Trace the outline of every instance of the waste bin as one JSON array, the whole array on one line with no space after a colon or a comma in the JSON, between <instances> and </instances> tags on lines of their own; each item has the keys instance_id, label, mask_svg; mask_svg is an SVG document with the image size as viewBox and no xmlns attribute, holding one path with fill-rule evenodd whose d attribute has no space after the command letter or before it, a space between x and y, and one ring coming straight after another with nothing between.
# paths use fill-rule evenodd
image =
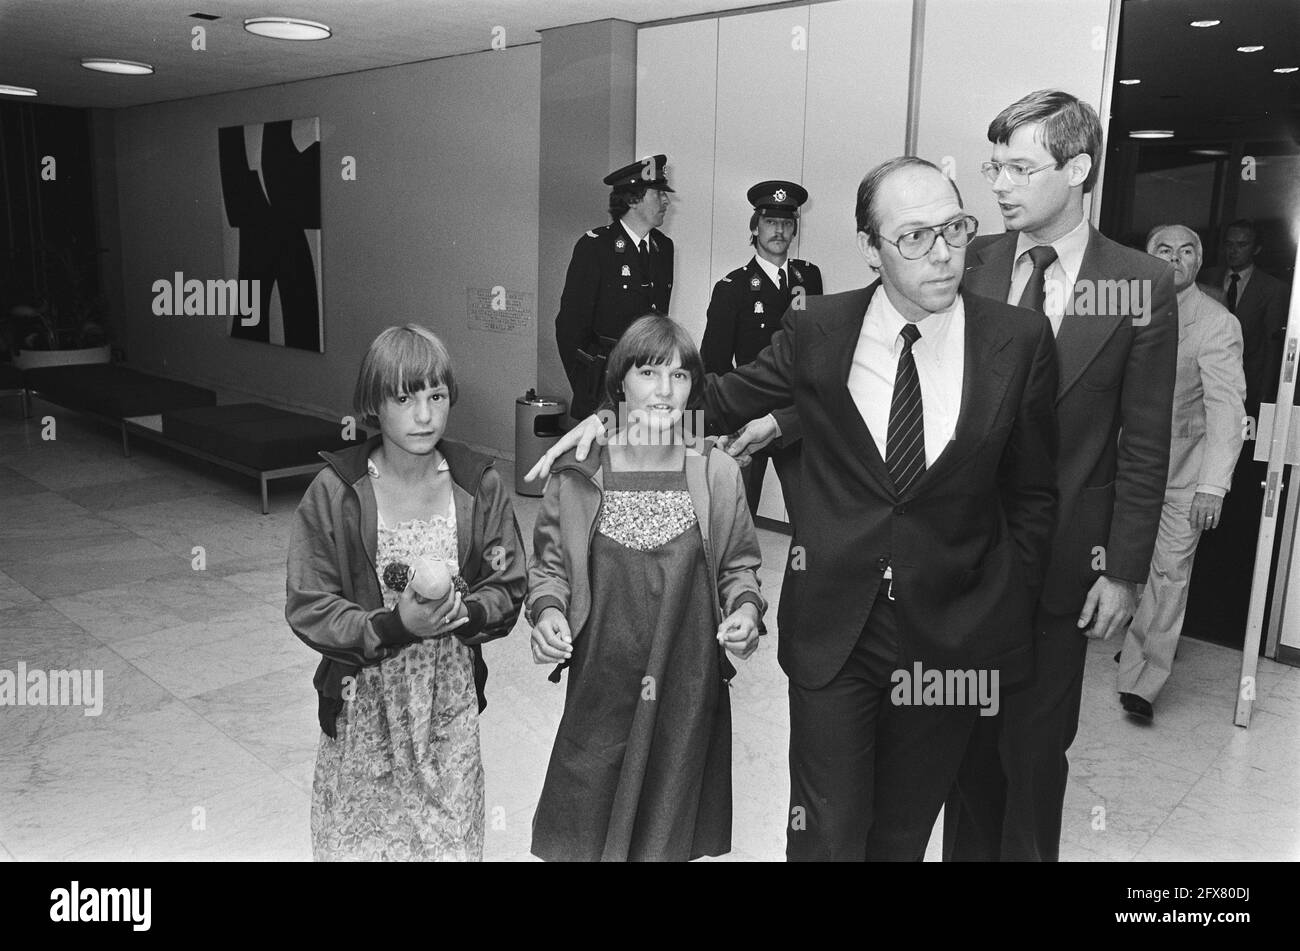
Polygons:
<instances>
[{"instance_id":1,"label":"waste bin","mask_svg":"<svg viewBox=\"0 0 1300 951\"><path fill-rule=\"evenodd\" d=\"M515 477L515 492L521 495L539 497L543 494L544 480L526 483L524 476L557 441L562 434L560 424L567 411L567 404L563 401L538 396L531 388L525 395L516 400Z\"/></svg>"}]
</instances>

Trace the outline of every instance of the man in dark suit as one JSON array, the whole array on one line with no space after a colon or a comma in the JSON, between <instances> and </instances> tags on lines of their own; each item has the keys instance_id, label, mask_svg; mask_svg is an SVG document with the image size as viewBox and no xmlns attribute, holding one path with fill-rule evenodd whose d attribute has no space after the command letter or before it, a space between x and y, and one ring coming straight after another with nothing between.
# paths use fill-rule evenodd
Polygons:
<instances>
[{"instance_id":1,"label":"man in dark suit","mask_svg":"<svg viewBox=\"0 0 1300 951\"><path fill-rule=\"evenodd\" d=\"M806 296L822 294L822 274L815 264L788 257L789 247L798 230L798 210L809 198L806 189L793 182L769 179L750 187L746 195L754 209L750 219L750 242L756 253L746 265L730 272L715 284L708 308L706 326L700 350L706 372L721 375L753 361L770 343L782 316L792 305L797 313L804 309ZM769 458L777 472L786 506L791 513L799 495L800 442L796 439L784 441L784 445L754 451L744 472L747 497L751 515L756 514ZM773 413L772 424L778 431L794 431L791 407Z\"/></svg>"},{"instance_id":2,"label":"man in dark suit","mask_svg":"<svg viewBox=\"0 0 1300 951\"><path fill-rule=\"evenodd\" d=\"M659 154L636 161L605 176L604 183L610 186L609 213L614 221L586 232L575 244L556 321L556 337L559 354L574 393L570 415L579 420L594 412L604 390L605 361L614 344L635 319L649 312L668 313L673 277L673 241L660 230L673 191L663 174L667 156Z\"/></svg>"},{"instance_id":3,"label":"man in dark suit","mask_svg":"<svg viewBox=\"0 0 1300 951\"><path fill-rule=\"evenodd\" d=\"M1241 324L1244 348L1243 361L1247 385L1246 412L1258 419L1260 402L1272 402L1275 398L1280 374L1281 354L1289 301L1286 284L1256 267L1254 260L1261 248L1256 225L1248 219L1240 219L1229 224L1225 230L1223 244L1225 267L1205 269L1197 281L1221 293L1222 302Z\"/></svg>"},{"instance_id":4,"label":"man in dark suit","mask_svg":"<svg viewBox=\"0 0 1300 951\"><path fill-rule=\"evenodd\" d=\"M803 494L779 609L779 660L790 679L791 793L786 855L792 860L920 859L978 714L997 710L999 684L1028 677L1032 663L1032 607L1042 576L1055 510L1055 354L1050 329L1042 316L959 292L965 249L977 222L964 213L956 186L931 163L907 156L877 166L860 183L856 208L858 249L882 277L868 288L808 299L806 312L785 314L781 329L754 362L706 383L705 423L724 432L794 402L803 437ZM983 709L947 687L921 702L913 673L953 686L963 672L993 686ZM602 432L594 418L565 436L529 475L540 475L558 454Z\"/></svg>"},{"instance_id":5,"label":"man in dark suit","mask_svg":"<svg viewBox=\"0 0 1300 951\"><path fill-rule=\"evenodd\" d=\"M1046 312L1055 332L1060 371L1056 408L1059 426L1059 516L1035 621L1035 676L1024 688L1005 696L1000 716L979 722L944 816L945 858L957 860L1057 860L1069 749L1077 730L1087 639L1120 633L1136 611L1136 588L1146 580L1157 535L1168 469L1171 412L1177 350L1177 309L1172 268L1164 262L1104 238L1083 217L1083 196L1095 183L1101 144L1101 124L1092 108L1065 92L1045 90L1032 93L1003 110L988 127L993 159L982 168L998 200L1008 233L976 239L967 255L964 286L969 292Z\"/></svg>"}]
</instances>

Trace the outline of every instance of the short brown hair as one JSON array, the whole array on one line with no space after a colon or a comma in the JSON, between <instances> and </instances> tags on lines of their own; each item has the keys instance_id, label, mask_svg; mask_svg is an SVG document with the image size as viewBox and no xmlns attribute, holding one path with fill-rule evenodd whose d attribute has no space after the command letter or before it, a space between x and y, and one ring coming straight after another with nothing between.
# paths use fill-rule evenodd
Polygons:
<instances>
[{"instance_id":1,"label":"short brown hair","mask_svg":"<svg viewBox=\"0 0 1300 951\"><path fill-rule=\"evenodd\" d=\"M893 172L910 167L929 168L944 174L940 168L927 160L914 156L899 156L877 165L866 174L858 187L855 211L857 230L867 234L873 247L880 247L880 225L876 205L879 191L885 181ZM955 181L945 175L953 189L959 206L965 207Z\"/></svg>"},{"instance_id":2,"label":"short brown hair","mask_svg":"<svg viewBox=\"0 0 1300 951\"><path fill-rule=\"evenodd\" d=\"M763 214L761 210L755 209L751 215L749 226L750 235L749 242L751 246L756 247L756 236L755 232L759 220ZM792 237L797 236L799 227L799 217L797 213L791 217L794 223Z\"/></svg>"},{"instance_id":3,"label":"short brown hair","mask_svg":"<svg viewBox=\"0 0 1300 951\"><path fill-rule=\"evenodd\" d=\"M1071 94L1058 90L1036 90L1006 107L992 120L987 131L988 140L994 145L1005 144L1016 130L1025 125L1041 122L1041 143L1056 161L1058 170L1075 155L1086 154L1092 159L1091 169L1083 184L1084 194L1091 191L1098 175L1102 138L1102 131L1099 117L1092 107Z\"/></svg>"},{"instance_id":4,"label":"short brown hair","mask_svg":"<svg viewBox=\"0 0 1300 951\"><path fill-rule=\"evenodd\" d=\"M441 340L426 327L412 323L399 327L391 327L380 333L370 345L361 365L354 391L353 403L365 425L376 426L379 408L386 400L440 385L447 386L450 405L454 406L459 394L449 354Z\"/></svg>"},{"instance_id":5,"label":"short brown hair","mask_svg":"<svg viewBox=\"0 0 1300 951\"><path fill-rule=\"evenodd\" d=\"M699 352L690 334L673 319L663 314L651 313L639 318L630 325L608 355L605 385L607 398L616 405L625 399L622 385L624 377L632 369L639 366L668 364L676 356L691 375L691 388L687 403L687 407L693 407L702 399L705 372Z\"/></svg>"},{"instance_id":6,"label":"short brown hair","mask_svg":"<svg viewBox=\"0 0 1300 951\"><path fill-rule=\"evenodd\" d=\"M617 221L622 219L630 209L632 205L644 199L649 186L645 185L621 186L611 191L608 210L613 220Z\"/></svg>"}]
</instances>

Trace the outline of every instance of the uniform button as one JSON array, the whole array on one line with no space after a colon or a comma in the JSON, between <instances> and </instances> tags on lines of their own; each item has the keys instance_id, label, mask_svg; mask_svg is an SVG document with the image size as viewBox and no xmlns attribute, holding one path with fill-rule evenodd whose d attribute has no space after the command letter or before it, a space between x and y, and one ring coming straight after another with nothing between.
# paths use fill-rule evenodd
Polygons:
<instances>
[{"instance_id":1,"label":"uniform button","mask_svg":"<svg viewBox=\"0 0 1300 951\"><path fill-rule=\"evenodd\" d=\"M883 572L889 565L889 559L884 556L880 556L877 560L876 564L877 568Z\"/></svg>"}]
</instances>

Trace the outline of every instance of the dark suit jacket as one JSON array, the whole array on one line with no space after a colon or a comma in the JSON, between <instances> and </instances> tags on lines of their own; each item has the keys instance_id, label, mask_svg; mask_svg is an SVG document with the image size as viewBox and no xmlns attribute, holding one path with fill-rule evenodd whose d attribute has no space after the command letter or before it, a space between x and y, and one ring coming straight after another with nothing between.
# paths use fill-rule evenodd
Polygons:
<instances>
[{"instance_id":1,"label":"dark suit jacket","mask_svg":"<svg viewBox=\"0 0 1300 951\"><path fill-rule=\"evenodd\" d=\"M657 229L650 230L650 274L643 274L638 250L620 221L615 221L585 233L575 244L556 320L556 335L558 351L574 392L571 414L579 419L596 409L586 399L587 372L577 355L579 348L595 356L598 336L617 340L634 320L651 311L668 313L673 279L673 241Z\"/></svg>"},{"instance_id":2,"label":"dark suit jacket","mask_svg":"<svg viewBox=\"0 0 1300 951\"><path fill-rule=\"evenodd\" d=\"M1247 386L1246 406L1249 413L1257 414L1260 401L1272 402L1276 397L1280 373L1281 355L1289 303L1289 292L1285 283L1262 271L1256 266L1244 290L1239 297L1234 313L1241 325L1244 346L1243 363ZM1198 277L1198 281L1217 292L1216 300L1224 301L1223 282L1226 278L1226 268L1207 268Z\"/></svg>"},{"instance_id":3,"label":"dark suit jacket","mask_svg":"<svg viewBox=\"0 0 1300 951\"><path fill-rule=\"evenodd\" d=\"M1058 616L1078 612L1098 574L1142 584L1147 579L1161 512L1168 469L1172 405L1177 356L1177 306L1171 266L1154 257L1117 244L1092 229L1076 284L1076 294L1088 293L1092 303L1077 298L1075 315L1066 315L1056 342L1060 375L1056 401L1060 440L1058 459L1059 515L1042 598L1043 608ZM1008 297L1018 232L977 238L967 249L965 290L1004 302ZM1107 282L1136 281L1142 307L1124 307L1124 294L1110 292Z\"/></svg>"},{"instance_id":4,"label":"dark suit jacket","mask_svg":"<svg viewBox=\"0 0 1300 951\"><path fill-rule=\"evenodd\" d=\"M1040 584L1055 513L1055 422L1051 404L1058 374L1050 327L1041 315L964 294L966 328L963 393L954 438L933 465L900 497L846 384L867 306L879 282L865 289L807 299L807 310L784 316L781 329L755 362L707 381L704 406L707 422L726 432L793 401L803 427L802 498L779 608L779 660L793 682L816 690L837 675L862 632L887 564L892 564L903 664L920 661L928 668L998 668L1003 686L1027 676L1032 669L1031 616L1035 590Z\"/></svg>"}]
</instances>

